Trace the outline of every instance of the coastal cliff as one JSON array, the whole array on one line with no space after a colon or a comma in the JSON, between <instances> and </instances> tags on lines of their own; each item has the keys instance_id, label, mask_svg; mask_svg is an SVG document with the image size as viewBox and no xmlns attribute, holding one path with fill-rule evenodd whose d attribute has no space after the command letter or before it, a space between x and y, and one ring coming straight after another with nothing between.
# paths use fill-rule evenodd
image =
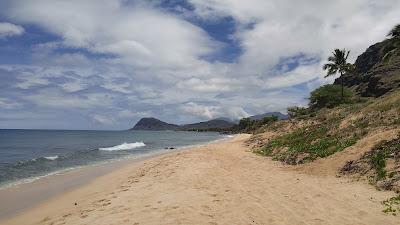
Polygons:
<instances>
[{"instance_id":1,"label":"coastal cliff","mask_svg":"<svg viewBox=\"0 0 400 225\"><path fill-rule=\"evenodd\" d=\"M388 39L370 46L367 50L358 57L354 64L355 70L355 74L346 74L342 76L344 85L351 88L359 95L363 97L378 97L383 95L390 91L400 88L400 47L399 40L395 38ZM340 84L340 78L335 80L335 84Z\"/></svg>"}]
</instances>

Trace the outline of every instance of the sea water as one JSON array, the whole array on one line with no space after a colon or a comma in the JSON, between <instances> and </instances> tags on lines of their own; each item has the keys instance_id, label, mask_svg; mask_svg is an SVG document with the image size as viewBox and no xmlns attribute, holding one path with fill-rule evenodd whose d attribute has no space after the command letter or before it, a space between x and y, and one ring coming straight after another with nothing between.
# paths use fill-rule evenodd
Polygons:
<instances>
[{"instance_id":1,"label":"sea water","mask_svg":"<svg viewBox=\"0 0 400 225\"><path fill-rule=\"evenodd\" d=\"M27 182L44 176L79 167L129 158L137 158L170 151L184 147L203 144L223 138L225 136L212 132L161 131L82 131L60 130L0 130L0 188L9 185L21 182Z\"/></svg>"}]
</instances>

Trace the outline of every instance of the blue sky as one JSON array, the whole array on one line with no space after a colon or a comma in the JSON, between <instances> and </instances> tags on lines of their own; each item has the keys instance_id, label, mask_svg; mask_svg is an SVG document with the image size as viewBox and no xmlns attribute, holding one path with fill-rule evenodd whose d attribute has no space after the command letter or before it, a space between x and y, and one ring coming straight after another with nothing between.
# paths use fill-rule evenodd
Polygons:
<instances>
[{"instance_id":1,"label":"blue sky","mask_svg":"<svg viewBox=\"0 0 400 225\"><path fill-rule=\"evenodd\" d=\"M236 119L250 115L273 111L285 112L288 106L306 105L309 92L320 85L332 82L332 79L325 79L321 66L334 48L346 48L351 50L351 62L370 45L385 38L387 31L400 21L400 2L396 0L313 1L307 0L299 3L288 0L251 0L247 1L233 0L171 0L167 1L157 0L69 0L5 0L0 2L0 128L75 129L128 129L142 117L156 117L168 122L181 124L221 117Z\"/></svg>"}]
</instances>

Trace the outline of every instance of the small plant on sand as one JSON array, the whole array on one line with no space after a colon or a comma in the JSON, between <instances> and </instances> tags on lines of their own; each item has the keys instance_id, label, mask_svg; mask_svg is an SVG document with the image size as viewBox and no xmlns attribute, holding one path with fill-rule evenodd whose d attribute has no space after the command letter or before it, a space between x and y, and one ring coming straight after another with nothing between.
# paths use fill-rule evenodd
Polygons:
<instances>
[{"instance_id":1,"label":"small plant on sand","mask_svg":"<svg viewBox=\"0 0 400 225\"><path fill-rule=\"evenodd\" d=\"M386 152L380 151L378 151L371 156L371 161L372 167L376 170L377 174L377 180L381 180L385 178L386 176L386 169L385 171L386 163L386 159L387 157Z\"/></svg>"},{"instance_id":2,"label":"small plant on sand","mask_svg":"<svg viewBox=\"0 0 400 225\"><path fill-rule=\"evenodd\" d=\"M392 216L396 216L398 212L399 214L400 212L400 195L393 197L382 202L382 204L386 207L383 211L384 213L394 215Z\"/></svg>"},{"instance_id":3,"label":"small plant on sand","mask_svg":"<svg viewBox=\"0 0 400 225\"><path fill-rule=\"evenodd\" d=\"M382 180L387 178L392 178L398 173L395 171L386 171L386 161L390 158L396 158L396 156L400 150L400 139L398 138L397 138L390 141L385 141L375 146L375 149L370 157L370 162L371 166L376 172L376 179L377 181Z\"/></svg>"}]
</instances>

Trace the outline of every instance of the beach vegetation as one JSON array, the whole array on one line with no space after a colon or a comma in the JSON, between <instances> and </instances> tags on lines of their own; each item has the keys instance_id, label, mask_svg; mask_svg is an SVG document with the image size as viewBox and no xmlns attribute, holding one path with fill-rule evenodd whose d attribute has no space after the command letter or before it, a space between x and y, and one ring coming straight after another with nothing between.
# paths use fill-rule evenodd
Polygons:
<instances>
[{"instance_id":1,"label":"beach vegetation","mask_svg":"<svg viewBox=\"0 0 400 225\"><path fill-rule=\"evenodd\" d=\"M256 131L257 130L264 126L271 124L279 120L279 119L277 116L273 115L272 116L268 116L263 118L259 120L254 120L250 118L243 118L240 120L238 125L233 128L234 131L237 132L247 132L247 133Z\"/></svg>"},{"instance_id":2,"label":"beach vegetation","mask_svg":"<svg viewBox=\"0 0 400 225\"><path fill-rule=\"evenodd\" d=\"M394 216L397 216L398 213L400 213L400 195L399 195L392 197L386 200L382 201L382 203L385 207L384 211L383 209L382 211L387 214L390 214Z\"/></svg>"},{"instance_id":3,"label":"beach vegetation","mask_svg":"<svg viewBox=\"0 0 400 225\"><path fill-rule=\"evenodd\" d=\"M310 126L297 129L290 133L277 137L269 142L264 146L256 151L258 153L265 156L271 156L275 160L283 161L289 164L296 164L303 163L314 160L317 158L324 158L342 150L354 144L358 138L352 136L346 137L342 137L338 134L331 134L329 125L318 124Z\"/></svg>"},{"instance_id":4,"label":"beach vegetation","mask_svg":"<svg viewBox=\"0 0 400 225\"><path fill-rule=\"evenodd\" d=\"M310 114L310 110L308 108L304 107L303 107L293 106L295 107L291 107L287 108L287 111L290 118L296 118L303 117Z\"/></svg>"}]
</instances>

